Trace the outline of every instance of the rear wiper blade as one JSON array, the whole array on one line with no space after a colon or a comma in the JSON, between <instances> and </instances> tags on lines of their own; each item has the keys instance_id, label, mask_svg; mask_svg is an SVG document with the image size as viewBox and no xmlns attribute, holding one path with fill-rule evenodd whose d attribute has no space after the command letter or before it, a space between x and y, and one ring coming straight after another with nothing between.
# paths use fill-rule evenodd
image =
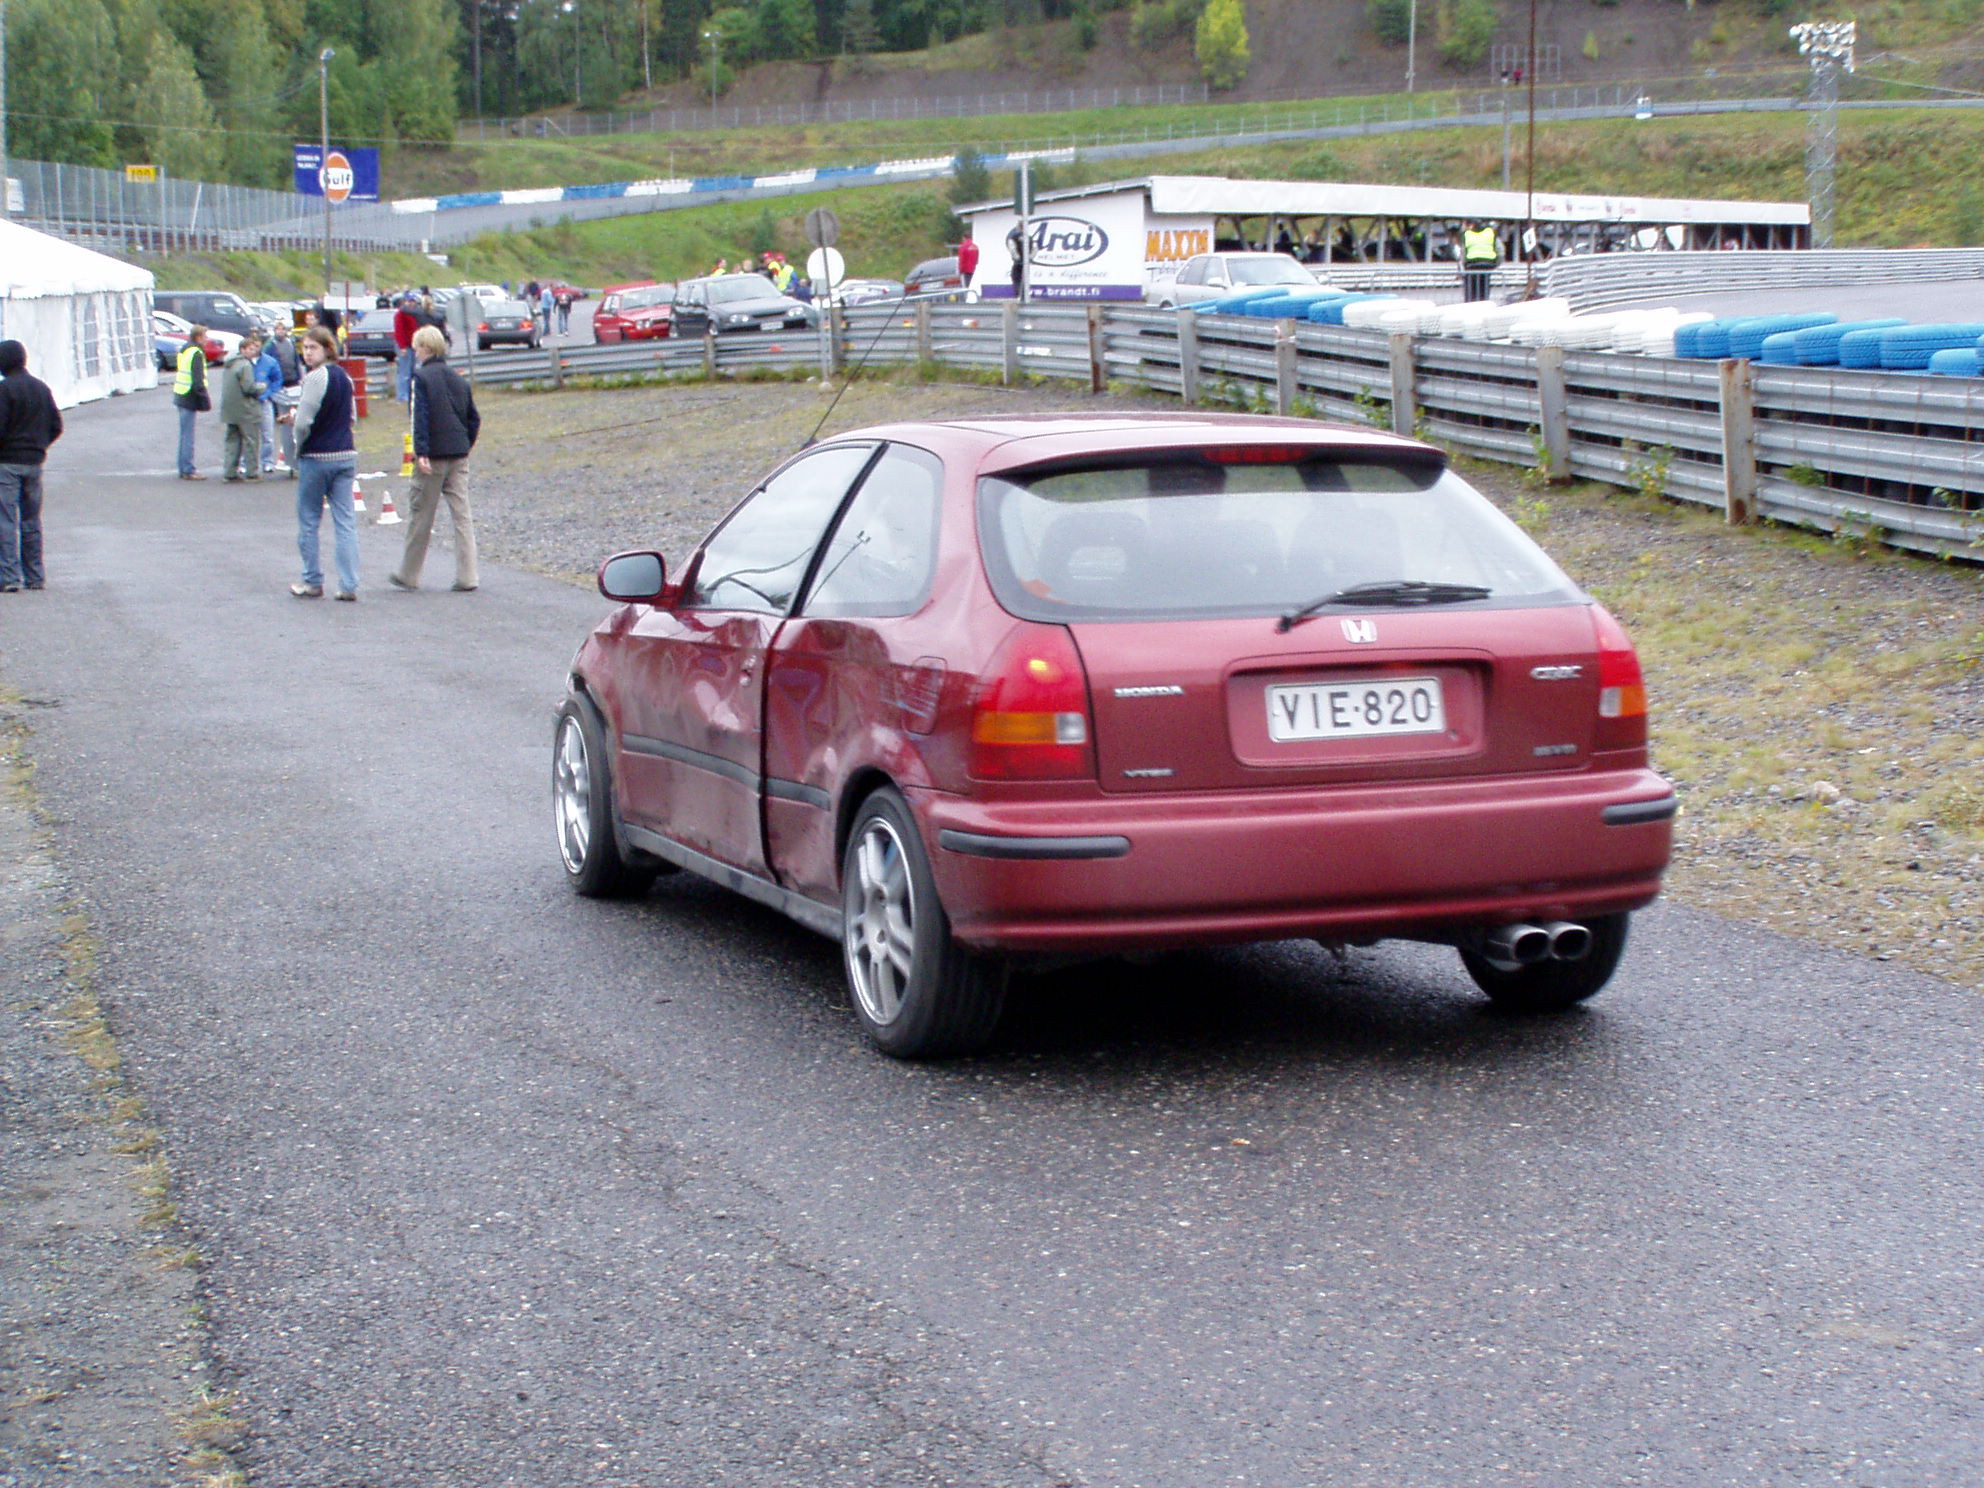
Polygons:
<instances>
[{"instance_id":1,"label":"rear wiper blade","mask_svg":"<svg viewBox=\"0 0 1984 1488\"><path fill-rule=\"evenodd\" d=\"M1492 591L1485 586L1418 580L1388 580L1356 584L1320 597L1281 617L1276 626L1277 633L1285 633L1330 605L1378 605L1399 604L1410 605L1464 602L1488 597Z\"/></svg>"}]
</instances>

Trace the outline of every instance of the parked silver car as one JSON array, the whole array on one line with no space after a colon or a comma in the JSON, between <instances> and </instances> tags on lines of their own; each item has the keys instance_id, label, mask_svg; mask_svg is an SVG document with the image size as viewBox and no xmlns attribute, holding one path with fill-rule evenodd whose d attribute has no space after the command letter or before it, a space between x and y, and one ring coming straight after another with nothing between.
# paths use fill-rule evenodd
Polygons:
<instances>
[{"instance_id":1,"label":"parked silver car","mask_svg":"<svg viewBox=\"0 0 1984 1488\"><path fill-rule=\"evenodd\" d=\"M1319 283L1310 269L1288 254L1269 252L1220 252L1195 256L1186 262L1175 280L1158 288L1152 296L1161 309L1220 297L1242 288L1282 285L1313 288Z\"/></svg>"}]
</instances>

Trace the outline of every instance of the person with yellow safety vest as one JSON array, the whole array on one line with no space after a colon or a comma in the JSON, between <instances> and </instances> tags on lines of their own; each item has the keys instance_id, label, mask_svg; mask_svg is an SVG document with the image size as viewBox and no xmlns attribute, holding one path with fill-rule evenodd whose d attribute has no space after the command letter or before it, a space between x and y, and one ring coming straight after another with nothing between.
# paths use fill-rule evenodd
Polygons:
<instances>
[{"instance_id":1,"label":"person with yellow safety vest","mask_svg":"<svg viewBox=\"0 0 1984 1488\"><path fill-rule=\"evenodd\" d=\"M1466 302L1487 301L1491 296L1491 276L1500 259L1500 244L1498 234L1482 220L1476 219L1462 235L1462 249Z\"/></svg>"},{"instance_id":2,"label":"person with yellow safety vest","mask_svg":"<svg viewBox=\"0 0 1984 1488\"><path fill-rule=\"evenodd\" d=\"M194 449L196 415L211 408L207 374L207 360L203 349L208 333L205 327L196 325L189 330L187 342L177 354L173 396L179 419L178 474L182 480L205 480L205 476L195 468Z\"/></svg>"}]
</instances>

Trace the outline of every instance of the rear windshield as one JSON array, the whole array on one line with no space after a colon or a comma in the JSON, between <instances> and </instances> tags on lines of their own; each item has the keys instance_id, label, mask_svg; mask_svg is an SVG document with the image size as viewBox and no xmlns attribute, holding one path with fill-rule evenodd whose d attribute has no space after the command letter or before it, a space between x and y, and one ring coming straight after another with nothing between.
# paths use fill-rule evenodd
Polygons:
<instances>
[{"instance_id":1,"label":"rear windshield","mask_svg":"<svg viewBox=\"0 0 1984 1488\"><path fill-rule=\"evenodd\" d=\"M1228 464L1190 456L986 478L979 485L979 526L988 575L1003 606L1020 617L1043 620L1175 618L1281 614L1356 585L1408 582L1478 586L1490 594L1449 608L1583 602L1580 592L1523 532L1463 480L1433 463L1383 463L1323 458L1285 464Z\"/></svg>"}]
</instances>

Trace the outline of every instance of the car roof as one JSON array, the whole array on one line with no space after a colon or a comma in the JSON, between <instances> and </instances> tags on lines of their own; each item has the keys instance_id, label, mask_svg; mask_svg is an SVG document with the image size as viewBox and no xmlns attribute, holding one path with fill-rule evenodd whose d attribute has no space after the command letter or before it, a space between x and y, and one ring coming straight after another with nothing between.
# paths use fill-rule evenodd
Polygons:
<instances>
[{"instance_id":1,"label":"car roof","mask_svg":"<svg viewBox=\"0 0 1984 1488\"><path fill-rule=\"evenodd\" d=\"M975 454L979 470L989 473L1086 456L1195 448L1210 443L1307 444L1322 449L1380 454L1407 452L1420 457L1446 458L1432 446L1373 429L1302 419L1240 414L1151 413L1003 415L873 426L834 436L835 440L886 439L927 446L934 442L964 455Z\"/></svg>"}]
</instances>

